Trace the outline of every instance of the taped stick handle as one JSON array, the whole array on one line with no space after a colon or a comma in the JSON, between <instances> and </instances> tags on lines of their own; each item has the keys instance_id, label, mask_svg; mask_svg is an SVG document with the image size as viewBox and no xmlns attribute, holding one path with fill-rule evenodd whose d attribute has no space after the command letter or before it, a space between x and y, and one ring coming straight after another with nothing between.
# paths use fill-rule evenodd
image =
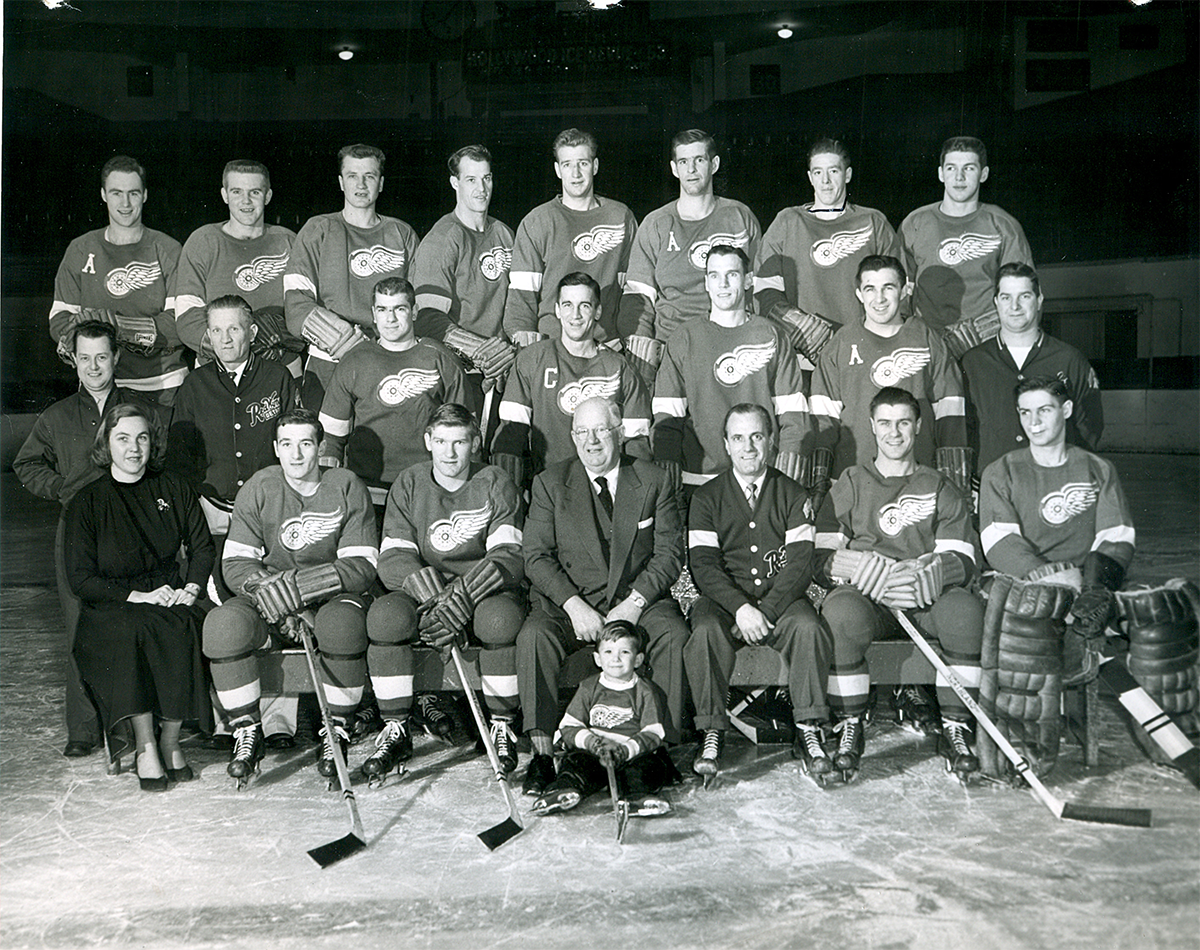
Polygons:
<instances>
[{"instance_id":1,"label":"taped stick handle","mask_svg":"<svg viewBox=\"0 0 1200 950\"><path fill-rule=\"evenodd\" d=\"M477 697L466 674L465 664L457 644L451 644L451 654L459 679L464 691L491 766L501 786L513 820L519 826L523 827L514 797L500 766L498 755L491 740L490 733Z\"/></svg>"},{"instance_id":2,"label":"taped stick handle","mask_svg":"<svg viewBox=\"0 0 1200 950\"><path fill-rule=\"evenodd\" d=\"M330 744L341 792L350 812L353 831L361 841L366 839L354 792L351 785L348 769L340 744L337 740L332 717L325 694L324 683L320 677L316 660L316 647L311 626L303 618L299 618L298 628L315 690L322 719Z\"/></svg>"},{"instance_id":3,"label":"taped stick handle","mask_svg":"<svg viewBox=\"0 0 1200 950\"><path fill-rule=\"evenodd\" d=\"M892 612L905 631L933 666L943 677L1004 754L1014 765L1018 774L1025 779L1034 793L1057 818L1074 818L1081 820L1144 827L1150 826L1151 814L1149 810L1112 808L1072 805L1062 802L1048 790L1034 772L1029 763L1012 745L902 610L892 607Z\"/></svg>"}]
</instances>

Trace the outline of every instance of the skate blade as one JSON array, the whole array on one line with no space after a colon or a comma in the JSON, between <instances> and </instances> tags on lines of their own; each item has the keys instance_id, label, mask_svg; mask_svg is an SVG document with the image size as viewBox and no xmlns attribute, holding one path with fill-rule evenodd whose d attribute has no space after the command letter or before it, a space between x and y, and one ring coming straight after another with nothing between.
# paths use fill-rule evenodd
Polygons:
<instances>
[{"instance_id":1,"label":"skate blade","mask_svg":"<svg viewBox=\"0 0 1200 950\"><path fill-rule=\"evenodd\" d=\"M707 791L716 788L718 785L718 773L712 773L703 775L703 789Z\"/></svg>"},{"instance_id":2,"label":"skate blade","mask_svg":"<svg viewBox=\"0 0 1200 950\"><path fill-rule=\"evenodd\" d=\"M325 868L354 854L366 848L366 843L355 834L350 833L342 838L310 850L306 853L322 868Z\"/></svg>"},{"instance_id":3,"label":"skate blade","mask_svg":"<svg viewBox=\"0 0 1200 950\"><path fill-rule=\"evenodd\" d=\"M665 800L655 799L638 802L621 803L626 806L628 818L652 818L664 816L672 813L673 809L670 803Z\"/></svg>"}]
</instances>

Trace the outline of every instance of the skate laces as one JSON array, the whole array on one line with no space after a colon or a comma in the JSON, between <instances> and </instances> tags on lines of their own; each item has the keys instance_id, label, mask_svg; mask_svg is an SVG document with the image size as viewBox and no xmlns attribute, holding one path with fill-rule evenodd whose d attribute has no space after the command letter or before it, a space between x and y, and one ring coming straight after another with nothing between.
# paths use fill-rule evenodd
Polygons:
<instances>
[{"instance_id":1,"label":"skate laces","mask_svg":"<svg viewBox=\"0 0 1200 950\"><path fill-rule=\"evenodd\" d=\"M323 747L323 752L322 757L326 759L332 759L334 756L331 737L323 725L319 731L319 735L322 741ZM347 745L349 741L348 734L343 726L335 723L333 731L338 740Z\"/></svg>"},{"instance_id":2,"label":"skate laces","mask_svg":"<svg viewBox=\"0 0 1200 950\"><path fill-rule=\"evenodd\" d=\"M815 759L826 757L821 742L821 731L819 726L805 723L802 723L798 726L802 732L804 744L809 756Z\"/></svg>"},{"instance_id":3,"label":"skate laces","mask_svg":"<svg viewBox=\"0 0 1200 950\"><path fill-rule=\"evenodd\" d=\"M432 693L425 693L418 696L416 701L421 717L431 724L447 721L451 718L442 711L438 697Z\"/></svg>"},{"instance_id":4,"label":"skate laces","mask_svg":"<svg viewBox=\"0 0 1200 950\"><path fill-rule=\"evenodd\" d=\"M508 721L501 719L493 719L490 728L490 737L494 745L498 758L502 759L512 755L511 743L515 740Z\"/></svg>"},{"instance_id":5,"label":"skate laces","mask_svg":"<svg viewBox=\"0 0 1200 950\"><path fill-rule=\"evenodd\" d=\"M972 754L966 740L968 728L966 724L946 719L943 723L943 734L956 754L967 755Z\"/></svg>"},{"instance_id":6,"label":"skate laces","mask_svg":"<svg viewBox=\"0 0 1200 950\"><path fill-rule=\"evenodd\" d=\"M897 705L914 720L924 720L931 717L932 706L923 691L917 685L906 685L898 688L895 694Z\"/></svg>"},{"instance_id":7,"label":"skate laces","mask_svg":"<svg viewBox=\"0 0 1200 950\"><path fill-rule=\"evenodd\" d=\"M715 760L719 757L720 747L720 740L721 734L719 730L708 730L705 734L701 756L701 758Z\"/></svg>"},{"instance_id":8,"label":"skate laces","mask_svg":"<svg viewBox=\"0 0 1200 950\"><path fill-rule=\"evenodd\" d=\"M386 720L382 729L376 738L375 743L378 750L388 750L392 745L402 742L406 732L404 724L398 720Z\"/></svg>"},{"instance_id":9,"label":"skate laces","mask_svg":"<svg viewBox=\"0 0 1200 950\"><path fill-rule=\"evenodd\" d=\"M850 717L839 721L834 726L834 732L841 732L838 754L854 752L856 746L858 735L861 725L860 717Z\"/></svg>"},{"instance_id":10,"label":"skate laces","mask_svg":"<svg viewBox=\"0 0 1200 950\"><path fill-rule=\"evenodd\" d=\"M233 759L249 759L253 756L259 727L255 724L239 727L235 731L233 753Z\"/></svg>"}]
</instances>

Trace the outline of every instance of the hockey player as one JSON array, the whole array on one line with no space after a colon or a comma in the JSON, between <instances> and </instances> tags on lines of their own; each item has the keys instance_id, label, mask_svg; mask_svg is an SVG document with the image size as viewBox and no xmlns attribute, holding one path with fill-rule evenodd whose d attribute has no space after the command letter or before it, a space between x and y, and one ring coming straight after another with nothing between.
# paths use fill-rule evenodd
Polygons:
<instances>
[{"instance_id":1,"label":"hockey player","mask_svg":"<svg viewBox=\"0 0 1200 950\"><path fill-rule=\"evenodd\" d=\"M339 187L344 196L343 210L309 218L295 240L284 277L286 323L289 331L310 344L302 392L303 404L317 412L337 360L367 337L371 324L373 285L386 276L407 277L419 241L416 232L406 222L377 213L376 205L384 183L384 152L373 146L358 144L343 147L338 153Z\"/></svg>"},{"instance_id":2,"label":"hockey player","mask_svg":"<svg viewBox=\"0 0 1200 950\"><path fill-rule=\"evenodd\" d=\"M828 694L840 737L833 765L847 779L855 773L864 747L863 716L867 708L870 679L864 655L872 641L904 635L891 609L911 609L913 621L939 646L946 663L971 693L978 690L983 607L978 597L963 588L976 572L975 547L969 504L953 482L939 472L916 462L915 445L922 423L918 401L907 390L885 386L871 400L870 416L877 447L875 461L849 467L835 482L818 517L816 575L821 584L838 584L823 601L821 615L833 635L833 670L829 677ZM936 693L943 717L938 747L948 767L964 782L980 765L969 745L972 718L959 697L939 675Z\"/></svg>"},{"instance_id":3,"label":"hockey player","mask_svg":"<svg viewBox=\"0 0 1200 950\"><path fill-rule=\"evenodd\" d=\"M855 295L861 303L862 317L840 328L822 351L812 383L811 408L818 432L815 443L834 449L832 473L835 477L851 465L867 465L876 456L876 440L869 407L875 394L884 387L897 387L911 392L921 405L923 417L933 417L933 424L923 429L914 449L917 462L928 465L935 461L935 447L966 446L965 403L961 374L939 335L917 320L903 320L902 305L910 290L902 263L894 257L871 255L860 260L855 280Z\"/></svg>"},{"instance_id":4,"label":"hockey player","mask_svg":"<svg viewBox=\"0 0 1200 950\"><path fill-rule=\"evenodd\" d=\"M1087 358L1075 348L1043 332L1040 327L1043 298L1036 272L1025 263L1003 264L997 275L995 302L1001 323L998 336L967 351L961 361L967 397L967 417L970 442L977 455L979 472L1006 453L1028 444L1011 395L1015 386L1023 380L1041 376L1057 377L1066 384L1073 408L1066 425L1066 442L1094 451L1103 432L1103 412L1099 382Z\"/></svg>"},{"instance_id":5,"label":"hockey player","mask_svg":"<svg viewBox=\"0 0 1200 950\"><path fill-rule=\"evenodd\" d=\"M706 290L705 266L710 249L718 244L740 248L749 262L756 259L762 228L752 211L741 202L713 195L713 177L721 165L712 135L694 128L677 134L672 140L670 171L680 184L679 198L648 214L640 226L632 250L617 326L649 389L653 387L657 368L663 357L663 348L679 325L709 312L710 304Z\"/></svg>"},{"instance_id":6,"label":"hockey player","mask_svg":"<svg viewBox=\"0 0 1200 950\"><path fill-rule=\"evenodd\" d=\"M68 757L88 756L101 737L94 707L84 691L73 653L75 632L81 606L67 581L64 554L66 508L76 491L103 473L90 459L96 433L106 410L120 403L142 404L153 401L152 393L144 395L115 385L114 378L121 351L117 343L117 330L112 324L86 320L69 330L70 345L80 386L77 393L49 406L38 417L30 433L12 462L14 471L26 489L41 498L60 502L62 507L55 537L54 556L56 581L62 610L67 644L65 659L65 713L67 740L63 754ZM160 425L167 411L158 412Z\"/></svg>"},{"instance_id":7,"label":"hockey player","mask_svg":"<svg viewBox=\"0 0 1200 950\"><path fill-rule=\"evenodd\" d=\"M265 223L265 209L273 196L268 168L258 161L238 160L227 162L222 175L221 198L229 209L229 220L205 225L193 232L184 243L176 279L174 312L177 331L182 341L203 359L211 359L214 353L209 339L205 305L221 296L239 295L251 305L256 330L251 346L255 353L284 363L295 378L301 377L304 341L288 332L284 316L284 276L295 235L289 228Z\"/></svg>"},{"instance_id":8,"label":"hockey player","mask_svg":"<svg viewBox=\"0 0 1200 950\"><path fill-rule=\"evenodd\" d=\"M346 465L365 482L375 505L381 512L393 481L409 466L429 459L423 440L427 424L438 406L448 402L462 402L466 392L463 371L456 357L437 341L418 337L415 332L416 309L414 288L405 278L391 277L379 281L374 287L372 310L378 339L355 348L337 364L323 399L320 419L326 435L322 465Z\"/></svg>"},{"instance_id":9,"label":"hockey player","mask_svg":"<svg viewBox=\"0 0 1200 950\"><path fill-rule=\"evenodd\" d=\"M706 255L705 282L710 303L709 318L683 322L669 340L658 374L652 403L655 417L653 441L655 460L680 474L683 485L695 486L712 479L727 463L722 433L725 414L733 405L745 402L771 407L779 428L779 453L774 465L792 478L799 474L802 444L809 434L809 408L796 355L786 335L776 324L746 312L747 295L752 283L746 252L741 248L716 243Z\"/></svg>"},{"instance_id":10,"label":"hockey player","mask_svg":"<svg viewBox=\"0 0 1200 950\"><path fill-rule=\"evenodd\" d=\"M617 339L617 316L637 224L634 215L624 203L594 194L594 180L599 168L597 141L590 133L573 128L558 133L552 146L554 174L561 182L561 194L530 211L520 223L513 247L513 269L504 318L504 330L519 347L543 338L558 339L561 331L555 319L557 302L553 291L568 273L582 272L595 279L600 288L598 342Z\"/></svg>"},{"instance_id":11,"label":"hockey player","mask_svg":"<svg viewBox=\"0 0 1200 950\"><path fill-rule=\"evenodd\" d=\"M349 741L345 726L360 702L365 676L367 590L375 579L379 550L374 517L366 487L349 470L318 468L318 449L323 433L315 412L294 408L276 416L274 449L280 464L256 472L238 493L223 556L225 583L238 594L208 614L204 622L203 649L211 664L213 685L235 735L228 773L242 788L258 768L264 744L259 707L261 690L255 652L277 642L298 640L295 623L312 623L320 654L325 696L335 721L334 736L322 728L317 771L330 780L336 774L332 742L341 742L343 754Z\"/></svg>"},{"instance_id":12,"label":"hockey player","mask_svg":"<svg viewBox=\"0 0 1200 950\"><path fill-rule=\"evenodd\" d=\"M1019 222L999 207L979 201L980 187L989 174L986 146L978 138L957 136L944 141L939 159L938 178L945 185L942 201L920 207L906 216L899 230L905 264L915 283L914 312L932 329L944 334L952 355L957 359L970 347L995 336L999 323L992 300L998 268L1011 261L1032 264L1031 251Z\"/></svg>"},{"instance_id":13,"label":"hockey player","mask_svg":"<svg viewBox=\"0 0 1200 950\"><path fill-rule=\"evenodd\" d=\"M637 673L646 656L646 632L628 621L619 620L604 624L595 642L594 659L601 672L581 682L559 725L559 745L566 750L559 773L533 804L531 811L543 815L574 808L587 796L607 786L607 766L613 765L620 796L629 803L632 815L653 816L670 812L670 803L656 795L663 787L680 779L679 773L663 745L667 715L666 698L656 684Z\"/></svg>"},{"instance_id":14,"label":"hockey player","mask_svg":"<svg viewBox=\"0 0 1200 950\"><path fill-rule=\"evenodd\" d=\"M667 696L666 740L678 742L686 696L682 651L689 631L669 588L679 578L683 550L678 495L668 474L653 464L621 454L621 414L613 402L593 396L576 406L572 432L578 457L549 466L534 479L525 530L524 561L532 589L532 607L517 640L518 676L526 725L534 752L523 783L524 794L538 797L553 778L552 736L559 719L557 679L566 656L595 641L605 623L621 619L644 627L649 636L649 656L654 679Z\"/></svg>"},{"instance_id":15,"label":"hockey player","mask_svg":"<svg viewBox=\"0 0 1200 950\"><path fill-rule=\"evenodd\" d=\"M432 413L423 438L433 462L413 465L400 474L388 494L379 567L380 581L392 592L374 602L368 620L368 661L373 689L384 721L375 751L361 767L374 783L413 754L408 722L411 713L413 682L413 644L419 642L443 650L472 636L481 648L479 658L482 686L491 719L490 735L505 774L517 765L516 736L512 725L519 709L514 644L526 612L520 502L515 486L501 469L477 462L480 437L477 421L464 406L447 402Z\"/></svg>"},{"instance_id":16,"label":"hockey player","mask_svg":"<svg viewBox=\"0 0 1200 950\"><path fill-rule=\"evenodd\" d=\"M504 378L515 356L515 349L505 337L502 328L513 250L513 233L508 226L488 215L493 188L490 152L479 144L458 149L448 159L451 186L456 196L455 209L438 220L422 241L413 260L412 275L418 308L417 333L441 341L462 355L473 371L468 374L468 399L461 400L478 416L483 407L483 392Z\"/></svg>"},{"instance_id":17,"label":"hockey player","mask_svg":"<svg viewBox=\"0 0 1200 950\"><path fill-rule=\"evenodd\" d=\"M814 530L803 487L770 466L775 428L771 414L760 405L744 403L733 406L723 420L724 445L731 465L695 491L691 500L687 531L689 567L700 596L688 614L692 630L685 652L686 670L696 708L696 722L705 739L692 767L707 780L718 772L719 756L729 721L726 705L736 650L746 644L765 644L779 652L788 668L788 681L796 730L792 754L821 783L833 767L821 744L829 713L824 686L832 657L832 641L805 595L812 573Z\"/></svg>"},{"instance_id":18,"label":"hockey player","mask_svg":"<svg viewBox=\"0 0 1200 950\"><path fill-rule=\"evenodd\" d=\"M150 395L168 407L187 373L182 346L175 327L173 289L181 247L177 241L163 233L143 226L142 213L148 194L143 167L132 158L117 155L106 162L101 171L101 195L108 212L107 228L87 232L71 242L57 271L48 329L64 361L73 366L71 329L78 323L96 319L117 327L117 341L124 354L116 381L117 385Z\"/></svg>"},{"instance_id":19,"label":"hockey player","mask_svg":"<svg viewBox=\"0 0 1200 950\"><path fill-rule=\"evenodd\" d=\"M560 338L536 341L519 352L499 408L500 426L492 446L492 462L506 469L522 491L530 478L548 465L574 457L575 449L571 436L575 407L583 400L595 396L613 400L622 411L622 430L631 454L649 458L650 397L639 375L622 355L598 344L597 333L603 310L600 285L586 273L578 272L564 275L557 288L553 328L559 329Z\"/></svg>"},{"instance_id":20,"label":"hockey player","mask_svg":"<svg viewBox=\"0 0 1200 950\"><path fill-rule=\"evenodd\" d=\"M847 189L853 171L847 149L841 142L828 138L817 140L809 150L807 176L813 188L814 201L781 210L765 233L755 263L755 296L759 313L787 327L796 350L815 367L820 350L839 326L858 322L860 307L854 293L856 270L862 259L870 255L900 256L900 246L895 232L882 212L848 202Z\"/></svg>"}]
</instances>

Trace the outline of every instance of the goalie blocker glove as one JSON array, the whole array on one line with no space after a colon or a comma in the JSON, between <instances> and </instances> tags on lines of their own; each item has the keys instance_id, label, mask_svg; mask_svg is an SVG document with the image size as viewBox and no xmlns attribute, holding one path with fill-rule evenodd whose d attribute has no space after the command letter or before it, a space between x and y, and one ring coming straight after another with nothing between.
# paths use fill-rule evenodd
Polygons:
<instances>
[{"instance_id":1,"label":"goalie blocker glove","mask_svg":"<svg viewBox=\"0 0 1200 950\"><path fill-rule=\"evenodd\" d=\"M319 305L314 307L304 322L302 328L303 338L309 343L328 353L333 360L339 360L355 346L367 339L361 327L344 319L332 311Z\"/></svg>"}]
</instances>

